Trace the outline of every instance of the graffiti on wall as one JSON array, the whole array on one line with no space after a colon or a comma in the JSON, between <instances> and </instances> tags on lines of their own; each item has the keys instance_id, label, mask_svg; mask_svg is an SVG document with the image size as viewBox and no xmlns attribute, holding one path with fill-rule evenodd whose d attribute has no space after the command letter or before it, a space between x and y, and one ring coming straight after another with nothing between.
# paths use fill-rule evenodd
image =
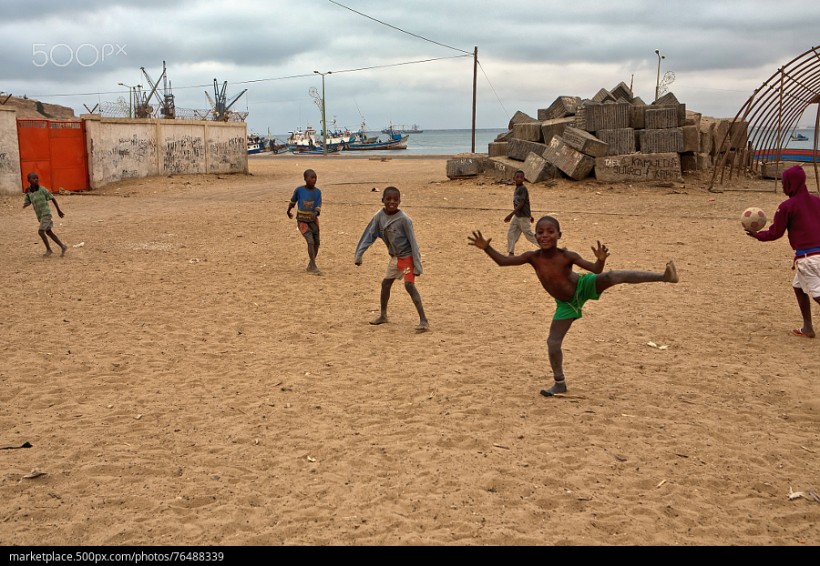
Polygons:
<instances>
[{"instance_id":1,"label":"graffiti on wall","mask_svg":"<svg viewBox=\"0 0 820 566\"><path fill-rule=\"evenodd\" d=\"M166 137L165 142L163 158L163 168L162 173L204 173L205 152L204 143L202 137L186 135L174 138Z\"/></svg>"},{"instance_id":2,"label":"graffiti on wall","mask_svg":"<svg viewBox=\"0 0 820 566\"><path fill-rule=\"evenodd\" d=\"M209 152L209 172L244 172L247 158L247 141L241 137L233 137L223 141L210 141L208 146Z\"/></svg>"},{"instance_id":3,"label":"graffiti on wall","mask_svg":"<svg viewBox=\"0 0 820 566\"><path fill-rule=\"evenodd\" d=\"M18 173L19 167L16 161L13 161L10 154L2 152L0 152L0 173Z\"/></svg>"}]
</instances>

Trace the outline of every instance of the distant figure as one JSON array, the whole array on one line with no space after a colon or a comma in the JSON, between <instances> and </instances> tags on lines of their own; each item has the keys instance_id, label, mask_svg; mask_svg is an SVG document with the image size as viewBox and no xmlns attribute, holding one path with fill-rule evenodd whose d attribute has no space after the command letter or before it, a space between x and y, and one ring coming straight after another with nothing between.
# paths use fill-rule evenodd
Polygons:
<instances>
[{"instance_id":1,"label":"distant figure","mask_svg":"<svg viewBox=\"0 0 820 566\"><path fill-rule=\"evenodd\" d=\"M781 238L787 230L789 242L794 252L792 269L796 271L792 286L803 320L802 327L791 330L791 334L798 337L815 338L812 320L810 296L820 305L820 197L810 194L806 186L806 174L801 166L795 166L785 170L782 174L783 191L789 198L778 205L769 229L756 232L746 231L747 235L761 241L771 241Z\"/></svg>"},{"instance_id":2,"label":"distant figure","mask_svg":"<svg viewBox=\"0 0 820 566\"><path fill-rule=\"evenodd\" d=\"M292 208L297 207L297 226L307 243L309 262L306 271L317 275L321 274L317 266L316 261L320 245L320 230L318 218L321 212L322 198L321 190L315 186L317 179L317 175L313 169L306 169L303 174L305 184L295 189L287 210L287 217L293 218Z\"/></svg>"},{"instance_id":3,"label":"distant figure","mask_svg":"<svg viewBox=\"0 0 820 566\"><path fill-rule=\"evenodd\" d=\"M421 254L415 235L411 218L398 208L401 201L399 188L389 186L383 190L382 202L384 207L375 214L365 229L357 245L354 259L355 265L360 266L364 252L380 237L386 245L390 258L387 271L381 284L380 305L380 316L369 322L373 325L379 325L388 322L387 309L393 283L398 279L403 279L405 288L414 303L420 320L415 332L426 332L430 327L424 311L421 298L415 284L415 277L422 274Z\"/></svg>"},{"instance_id":4,"label":"distant figure","mask_svg":"<svg viewBox=\"0 0 820 566\"><path fill-rule=\"evenodd\" d=\"M48 238L51 238L61 249L61 257L65 255L67 248L52 230L53 224L49 201L53 202L55 208L60 218L64 218L64 214L60 208L56 199L46 188L39 185L39 175L33 171L27 174L29 185L26 189L25 194L23 208L33 205L37 218L40 223L38 232L44 244L46 249L44 257L52 256L52 250L49 243Z\"/></svg>"},{"instance_id":5,"label":"distant figure","mask_svg":"<svg viewBox=\"0 0 820 566\"><path fill-rule=\"evenodd\" d=\"M514 175L513 180L515 184L515 188L513 198L513 210L505 217L504 221L510 224L507 236L507 247L508 255L514 255L515 246L522 233L528 241L537 245L537 241L530 225L534 220L531 214L530 200L527 187L524 185L525 175L522 170L517 170Z\"/></svg>"},{"instance_id":6,"label":"distant figure","mask_svg":"<svg viewBox=\"0 0 820 566\"><path fill-rule=\"evenodd\" d=\"M563 367L562 342L575 319L581 318L583 306L587 300L598 300L602 292L616 284L659 282L678 283L678 276L673 262L668 262L663 273L618 270L603 272L605 261L610 255L607 247L598 241L596 247L591 247L597 261L592 262L582 258L579 254L557 246L561 235L559 221L550 216L543 216L536 225L536 235L540 248L517 256L505 256L490 246L491 238L485 239L479 231L473 231L472 236L468 236L468 243L482 249L500 266L531 265L543 287L557 302L547 341L549 359L554 376L554 384L548 389L540 390L541 394L548 397L567 392L567 387ZM572 270L574 264L592 273L580 275Z\"/></svg>"}]
</instances>

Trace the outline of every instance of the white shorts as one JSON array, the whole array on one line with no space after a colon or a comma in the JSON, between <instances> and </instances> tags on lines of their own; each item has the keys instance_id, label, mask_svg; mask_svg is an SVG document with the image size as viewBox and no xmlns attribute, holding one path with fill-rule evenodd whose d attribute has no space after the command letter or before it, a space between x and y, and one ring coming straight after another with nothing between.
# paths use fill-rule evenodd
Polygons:
<instances>
[{"instance_id":1,"label":"white shorts","mask_svg":"<svg viewBox=\"0 0 820 566\"><path fill-rule=\"evenodd\" d=\"M820 255L816 255L808 257L797 259L795 263L796 274L793 282L793 287L802 289L808 295L816 299L820 298Z\"/></svg>"}]
</instances>

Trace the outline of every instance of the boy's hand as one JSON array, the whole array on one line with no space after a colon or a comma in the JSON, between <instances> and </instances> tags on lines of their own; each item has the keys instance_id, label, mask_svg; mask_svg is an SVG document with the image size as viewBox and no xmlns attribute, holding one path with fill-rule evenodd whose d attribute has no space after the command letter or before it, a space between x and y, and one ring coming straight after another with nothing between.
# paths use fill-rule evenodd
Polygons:
<instances>
[{"instance_id":1,"label":"boy's hand","mask_svg":"<svg viewBox=\"0 0 820 566\"><path fill-rule=\"evenodd\" d=\"M755 239L757 239L756 233L750 230L745 230L746 235L747 235Z\"/></svg>"},{"instance_id":2,"label":"boy's hand","mask_svg":"<svg viewBox=\"0 0 820 566\"><path fill-rule=\"evenodd\" d=\"M64 217L64 214L62 210L59 210L58 213L59 217L62 218Z\"/></svg>"},{"instance_id":3,"label":"boy's hand","mask_svg":"<svg viewBox=\"0 0 820 566\"><path fill-rule=\"evenodd\" d=\"M504 221L505 223L509 223L511 220L513 216L513 213L511 213L505 217Z\"/></svg>"},{"instance_id":4,"label":"boy's hand","mask_svg":"<svg viewBox=\"0 0 820 566\"><path fill-rule=\"evenodd\" d=\"M593 247L591 248L596 258L600 261L604 261L608 258L610 254L606 245L602 245L600 241L597 241L597 248Z\"/></svg>"},{"instance_id":5,"label":"boy's hand","mask_svg":"<svg viewBox=\"0 0 820 566\"><path fill-rule=\"evenodd\" d=\"M292 219L293 217L293 213L289 210L288 209L287 214L288 218Z\"/></svg>"},{"instance_id":6,"label":"boy's hand","mask_svg":"<svg viewBox=\"0 0 820 566\"><path fill-rule=\"evenodd\" d=\"M471 236L468 236L468 244L476 247L483 250L487 249L491 241L491 238L485 239L480 231L473 231Z\"/></svg>"},{"instance_id":7,"label":"boy's hand","mask_svg":"<svg viewBox=\"0 0 820 566\"><path fill-rule=\"evenodd\" d=\"M530 222L533 223L535 221L534 217L531 216L530 218Z\"/></svg>"}]
</instances>

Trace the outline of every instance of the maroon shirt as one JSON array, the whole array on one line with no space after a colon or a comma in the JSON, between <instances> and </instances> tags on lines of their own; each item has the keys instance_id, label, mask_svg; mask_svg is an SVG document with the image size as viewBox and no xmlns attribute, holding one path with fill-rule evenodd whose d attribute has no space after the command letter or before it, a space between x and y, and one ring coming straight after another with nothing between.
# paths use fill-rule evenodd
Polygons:
<instances>
[{"instance_id":1,"label":"maroon shirt","mask_svg":"<svg viewBox=\"0 0 820 566\"><path fill-rule=\"evenodd\" d=\"M820 248L820 197L810 194L806 186L806 175L801 166L794 166L784 171L782 175L783 192L790 197L781 203L776 210L772 223L767 230L757 232L753 235L760 241L770 241L778 239L787 231L790 245L795 250L808 250L814 248Z\"/></svg>"}]
</instances>

